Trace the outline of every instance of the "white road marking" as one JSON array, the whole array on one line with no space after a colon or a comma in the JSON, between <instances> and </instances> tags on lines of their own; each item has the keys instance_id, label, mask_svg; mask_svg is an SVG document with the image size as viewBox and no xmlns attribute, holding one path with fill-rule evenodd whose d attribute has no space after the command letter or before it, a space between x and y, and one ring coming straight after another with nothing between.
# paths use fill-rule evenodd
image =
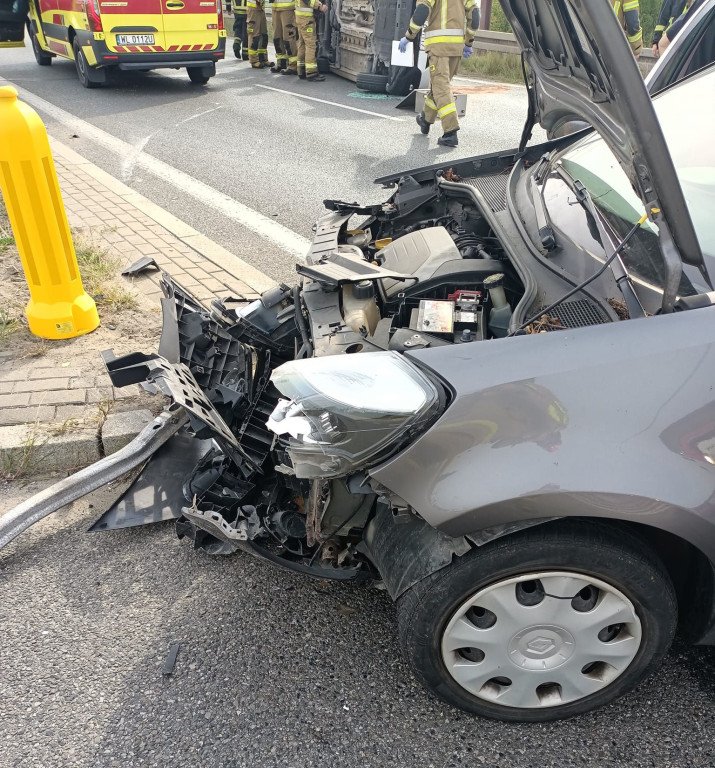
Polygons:
<instances>
[{"instance_id":1,"label":"white road marking","mask_svg":"<svg viewBox=\"0 0 715 768\"><path fill-rule=\"evenodd\" d=\"M402 118L394 117L371 111L322 99L264 85L260 84L255 84L256 87L266 89L298 98L317 102L365 114L376 117L393 121L402 122Z\"/></svg>"},{"instance_id":2,"label":"white road marking","mask_svg":"<svg viewBox=\"0 0 715 768\"><path fill-rule=\"evenodd\" d=\"M218 110L222 108L223 104L218 106L201 112L190 116L182 120L175 125L178 126L197 118Z\"/></svg>"},{"instance_id":3,"label":"white road marking","mask_svg":"<svg viewBox=\"0 0 715 768\"><path fill-rule=\"evenodd\" d=\"M171 185L243 226L295 257L304 259L311 242L283 225L193 177L156 158L141 151L141 147L136 147L67 112L51 103L4 78L0 77L0 84L14 86L22 100L45 113L78 135L88 139L107 150L132 163L131 169L141 168L154 174L164 182Z\"/></svg>"}]
</instances>

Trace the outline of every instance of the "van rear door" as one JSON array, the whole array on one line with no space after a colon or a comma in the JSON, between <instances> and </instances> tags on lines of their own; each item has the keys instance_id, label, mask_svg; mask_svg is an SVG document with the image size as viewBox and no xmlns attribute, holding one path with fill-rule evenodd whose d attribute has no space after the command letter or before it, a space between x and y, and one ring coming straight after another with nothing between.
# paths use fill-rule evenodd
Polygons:
<instances>
[{"instance_id":1,"label":"van rear door","mask_svg":"<svg viewBox=\"0 0 715 768\"><path fill-rule=\"evenodd\" d=\"M217 48L219 43L219 16L222 0L161 0L166 46L169 51L190 51L211 50Z\"/></svg>"},{"instance_id":2,"label":"van rear door","mask_svg":"<svg viewBox=\"0 0 715 768\"><path fill-rule=\"evenodd\" d=\"M167 50L162 15L162 0L99 0L102 26L105 36L105 42L110 51L118 53L140 53L163 52Z\"/></svg>"}]
</instances>

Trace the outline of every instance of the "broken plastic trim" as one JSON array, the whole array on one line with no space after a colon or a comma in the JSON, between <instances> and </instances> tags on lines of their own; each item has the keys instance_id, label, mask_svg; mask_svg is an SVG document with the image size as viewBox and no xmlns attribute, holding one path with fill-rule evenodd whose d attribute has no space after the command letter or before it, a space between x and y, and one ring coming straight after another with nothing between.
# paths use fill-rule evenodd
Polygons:
<instances>
[{"instance_id":1,"label":"broken plastic trim","mask_svg":"<svg viewBox=\"0 0 715 768\"><path fill-rule=\"evenodd\" d=\"M0 550L28 528L64 506L85 496L145 462L171 437L187 422L187 414L182 408L172 411L165 411L148 424L127 446L33 496L0 518Z\"/></svg>"}]
</instances>

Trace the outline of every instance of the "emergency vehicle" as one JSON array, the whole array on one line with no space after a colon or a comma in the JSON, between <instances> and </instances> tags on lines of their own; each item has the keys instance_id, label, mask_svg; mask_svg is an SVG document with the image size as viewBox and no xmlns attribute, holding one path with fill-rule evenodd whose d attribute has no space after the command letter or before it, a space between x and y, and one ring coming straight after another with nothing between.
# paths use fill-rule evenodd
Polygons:
<instances>
[{"instance_id":1,"label":"emergency vehicle","mask_svg":"<svg viewBox=\"0 0 715 768\"><path fill-rule=\"evenodd\" d=\"M29 0L28 31L34 54L39 66L49 65L55 56L74 60L79 80L84 87L93 88L106 81L108 69L115 67L121 70L148 70L160 68L185 68L192 83L204 85L215 73L215 62L224 57L226 37L221 0Z\"/></svg>"}]
</instances>

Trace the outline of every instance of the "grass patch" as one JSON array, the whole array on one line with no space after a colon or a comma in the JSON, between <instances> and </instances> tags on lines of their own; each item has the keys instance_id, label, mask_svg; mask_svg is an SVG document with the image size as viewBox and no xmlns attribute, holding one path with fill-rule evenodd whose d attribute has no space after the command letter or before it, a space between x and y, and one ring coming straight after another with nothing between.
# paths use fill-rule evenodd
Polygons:
<instances>
[{"instance_id":1,"label":"grass patch","mask_svg":"<svg viewBox=\"0 0 715 768\"><path fill-rule=\"evenodd\" d=\"M118 311L135 309L138 303L134 294L115 282L120 263L119 259L110 255L107 249L98 246L81 235L73 234L77 260L85 291L92 296L99 307L103 306Z\"/></svg>"},{"instance_id":2,"label":"grass patch","mask_svg":"<svg viewBox=\"0 0 715 768\"><path fill-rule=\"evenodd\" d=\"M492 50L481 54L476 52L471 58L462 60L459 73L463 75L482 78L504 82L523 84L524 80L521 67L521 60L518 55L498 53Z\"/></svg>"},{"instance_id":3,"label":"grass patch","mask_svg":"<svg viewBox=\"0 0 715 768\"><path fill-rule=\"evenodd\" d=\"M12 317L10 309L6 307L2 307L0 310L0 344L6 341L8 337L18 330L20 326L16 318Z\"/></svg>"},{"instance_id":4,"label":"grass patch","mask_svg":"<svg viewBox=\"0 0 715 768\"><path fill-rule=\"evenodd\" d=\"M17 448L0 453L0 481L9 482L19 479L27 475L32 467L35 450L37 446L37 436L34 430L29 432L22 445Z\"/></svg>"}]
</instances>

